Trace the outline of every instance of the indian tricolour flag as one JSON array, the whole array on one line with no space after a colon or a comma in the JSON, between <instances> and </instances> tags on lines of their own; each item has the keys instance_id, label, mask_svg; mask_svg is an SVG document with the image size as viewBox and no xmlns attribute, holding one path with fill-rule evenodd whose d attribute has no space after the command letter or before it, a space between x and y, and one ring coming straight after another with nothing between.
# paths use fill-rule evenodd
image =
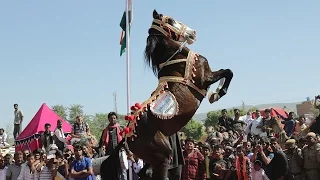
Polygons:
<instances>
[{"instance_id":1,"label":"indian tricolour flag","mask_svg":"<svg viewBox=\"0 0 320 180\"><path fill-rule=\"evenodd\" d=\"M122 32L120 40L121 49L120 52L120 56L125 52L126 46L126 34L127 36L126 31L126 10L125 10L122 17L120 24L121 29L122 27ZM132 0L126 0L128 4L128 8L129 22L129 29L130 29L132 21Z\"/></svg>"}]
</instances>

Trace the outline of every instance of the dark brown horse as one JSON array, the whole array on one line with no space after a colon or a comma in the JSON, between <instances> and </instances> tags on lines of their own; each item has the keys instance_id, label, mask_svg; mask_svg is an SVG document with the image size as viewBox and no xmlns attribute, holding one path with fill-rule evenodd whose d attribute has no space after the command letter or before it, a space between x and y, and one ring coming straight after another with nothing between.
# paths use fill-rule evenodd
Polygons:
<instances>
[{"instance_id":1,"label":"dark brown horse","mask_svg":"<svg viewBox=\"0 0 320 180\"><path fill-rule=\"evenodd\" d=\"M191 44L196 40L196 35L195 31L170 17L159 14L154 10L153 15L153 22L150 29L145 50L145 59L159 79L159 85L148 100L141 104L137 104L131 108L133 111L132 116L127 117L128 122L128 127L124 129L125 134L124 139L115 149L108 159L103 162L101 166L101 175L103 180L111 180L118 179L119 167L119 150L124 147L128 152L129 150L138 157L149 163L153 169L153 179L158 180L163 180L167 177L168 165L169 160L172 153L168 137L178 132L182 127L186 125L196 112L201 102L205 97L210 86L221 79L218 89L210 95L209 100L212 104L226 94L228 88L233 75L231 69L223 69L216 71L211 71L210 67L206 58L191 51L185 45L186 43Z\"/></svg>"}]
</instances>

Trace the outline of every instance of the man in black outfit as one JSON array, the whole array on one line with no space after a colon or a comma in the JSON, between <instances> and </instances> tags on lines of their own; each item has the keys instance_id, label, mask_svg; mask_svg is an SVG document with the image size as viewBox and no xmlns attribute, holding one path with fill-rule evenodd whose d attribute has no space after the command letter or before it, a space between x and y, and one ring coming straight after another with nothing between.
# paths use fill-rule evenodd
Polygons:
<instances>
[{"instance_id":1,"label":"man in black outfit","mask_svg":"<svg viewBox=\"0 0 320 180\"><path fill-rule=\"evenodd\" d=\"M273 150L274 156L267 166L269 173L269 178L273 180L281 180L285 179L286 175L288 174L289 168L288 163L288 159L285 153L281 150L276 138L272 137L270 141L272 150Z\"/></svg>"},{"instance_id":2,"label":"man in black outfit","mask_svg":"<svg viewBox=\"0 0 320 180\"><path fill-rule=\"evenodd\" d=\"M232 128L233 123L232 123L233 121L234 120L227 115L227 111L228 110L224 109L221 111L221 115L222 115L218 120L218 125L221 127L225 128L226 131L232 130L233 126Z\"/></svg>"}]
</instances>

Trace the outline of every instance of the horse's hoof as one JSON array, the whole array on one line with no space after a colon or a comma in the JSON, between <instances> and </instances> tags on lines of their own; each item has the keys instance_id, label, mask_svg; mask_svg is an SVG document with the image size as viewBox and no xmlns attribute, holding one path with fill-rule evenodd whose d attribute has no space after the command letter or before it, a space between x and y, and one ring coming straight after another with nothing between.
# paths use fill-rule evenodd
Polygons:
<instances>
[{"instance_id":1,"label":"horse's hoof","mask_svg":"<svg viewBox=\"0 0 320 180\"><path fill-rule=\"evenodd\" d=\"M217 93L216 92L212 93L209 97L209 101L211 104L219 100L220 99L220 95Z\"/></svg>"}]
</instances>

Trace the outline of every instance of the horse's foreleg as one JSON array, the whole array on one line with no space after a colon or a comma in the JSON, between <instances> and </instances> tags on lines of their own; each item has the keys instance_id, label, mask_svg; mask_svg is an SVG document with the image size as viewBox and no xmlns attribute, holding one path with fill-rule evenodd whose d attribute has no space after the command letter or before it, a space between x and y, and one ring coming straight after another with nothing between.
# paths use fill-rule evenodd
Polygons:
<instances>
[{"instance_id":1,"label":"horse's foreleg","mask_svg":"<svg viewBox=\"0 0 320 180\"><path fill-rule=\"evenodd\" d=\"M211 104L217 101L226 94L231 81L233 77L233 72L229 69L221 69L221 70L213 72L212 73L212 84L220 80L218 87L215 92L211 93L208 97L209 97L209 101Z\"/></svg>"}]
</instances>

